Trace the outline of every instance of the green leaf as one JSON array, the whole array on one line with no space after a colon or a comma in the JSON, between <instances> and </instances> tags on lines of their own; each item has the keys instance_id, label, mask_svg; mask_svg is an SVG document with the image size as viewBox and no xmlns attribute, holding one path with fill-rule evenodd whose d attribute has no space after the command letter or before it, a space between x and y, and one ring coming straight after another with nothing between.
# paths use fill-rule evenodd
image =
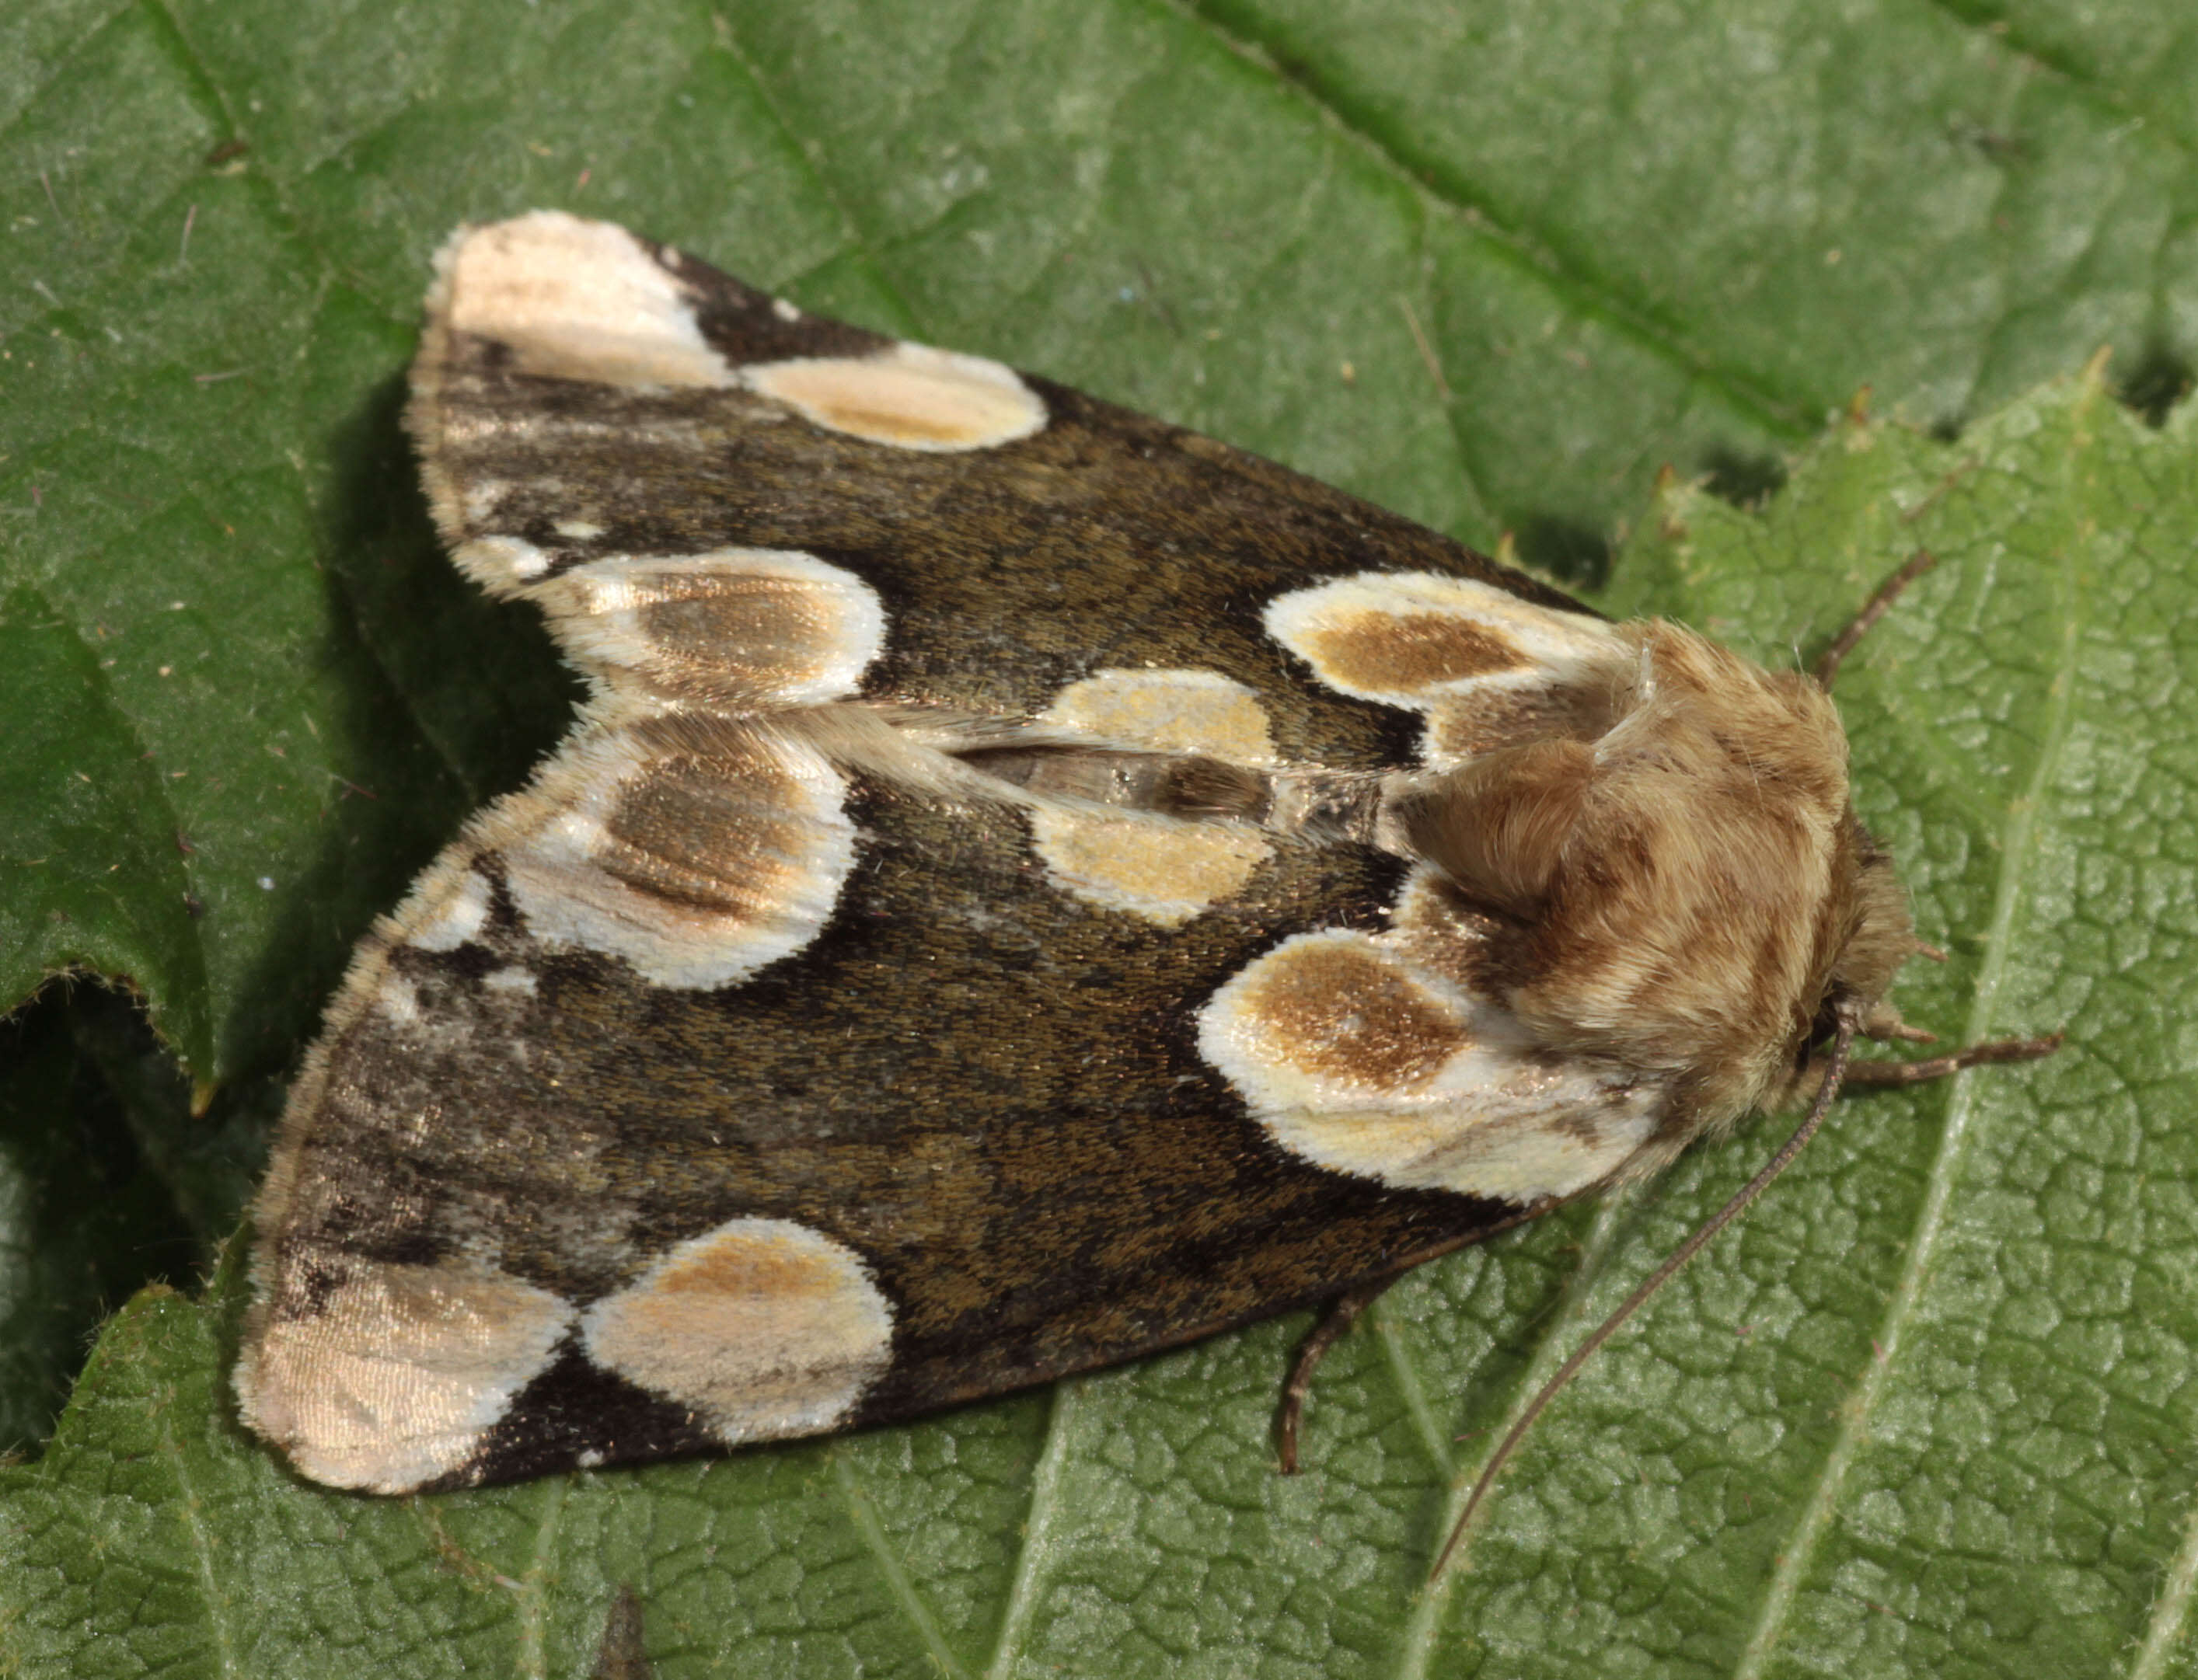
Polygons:
<instances>
[{"instance_id":1,"label":"green leaf","mask_svg":"<svg viewBox=\"0 0 2198 1680\"><path fill-rule=\"evenodd\" d=\"M1904 862L1922 929L1951 954L1903 985L1903 1008L1959 1040L2066 1025L2070 1042L2050 1062L1844 1102L1833 1126L1749 1219L1656 1301L1548 1416L1442 1587L1420 1587L1466 1477L1541 1369L1753 1166L1763 1143L1696 1153L1649 1195L1569 1214L1413 1275L1329 1360L1313 1398L1306 1476L1274 1475L1267 1427L1294 1322L911 1428L686 1465L398 1503L309 1491L236 1428L222 1386L243 1285L232 1261L204 1305L148 1292L110 1326L46 1456L0 1482L0 1564L17 1635L40 1671L312 1673L337 1649L371 1673L580 1672L621 1584L636 1584L660 1673L1579 1675L1594 1671L2148 1674L2187 1660L2191 1349L2198 1344L2198 1148L2187 1135L2198 850L2185 811L2198 746L2157 712L2192 676L2198 410L2151 433L2089 382L2067 382L2012 405L1948 445L1897 425L1850 422L1816 448L1761 514L1681 488L1663 497L1621 563L1629 606L1683 612L1766 660L1822 635L1914 548L1940 561L1865 643L1843 688L1864 806Z\"/></svg>"},{"instance_id":2,"label":"green leaf","mask_svg":"<svg viewBox=\"0 0 2198 1680\"><path fill-rule=\"evenodd\" d=\"M1753 495L1865 383L1879 411L1951 429L2111 343L2126 393L2162 416L2198 355L2193 35L2170 6L1710 6L1132 3L309 7L39 0L0 26L0 1003L64 968L128 982L189 1077L164 1074L97 988L49 992L0 1048L0 1422L34 1434L101 1300L204 1254L230 1222L294 1055L356 937L479 800L515 782L561 727L567 689L537 626L472 596L434 550L395 418L427 256L452 224L546 203L634 223L826 311L1017 362L1260 450L1474 540L1591 578L1630 520L1612 601L1683 615L1771 659L1819 640L1916 544L1942 560L1842 678L1861 798L1952 963L1906 977L1903 1007L1947 1037L2069 1027L2055 1062L1852 1103L1767 1204L1652 1308L1547 1421L1440 1593L1416 1596L1446 1509L1526 1384L1768 1145L1700 1154L1637 1204L1574 1212L1402 1285L1323 1370L1303 1479L1274 1478L1266 1427L1294 1322L910 1430L676 1468L393 1505L307 1492L235 1430L221 1381L240 1288L142 1297L111 1324L44 1458L0 1475L0 1656L33 1673L585 1672L619 1583L635 1583L660 1674L2188 1673L2189 1523L2191 983L2190 419L2150 434L2087 387L2049 392L1938 445L1895 423L1840 432L1759 519L1697 494L1651 504L1658 468Z\"/></svg>"}]
</instances>

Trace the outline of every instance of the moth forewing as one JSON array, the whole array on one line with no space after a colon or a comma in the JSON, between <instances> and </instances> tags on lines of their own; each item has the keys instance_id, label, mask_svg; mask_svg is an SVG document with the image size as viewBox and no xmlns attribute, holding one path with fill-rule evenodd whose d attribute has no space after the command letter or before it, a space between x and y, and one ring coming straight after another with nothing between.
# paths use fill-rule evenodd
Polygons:
<instances>
[{"instance_id":1,"label":"moth forewing","mask_svg":"<svg viewBox=\"0 0 2198 1680\"><path fill-rule=\"evenodd\" d=\"M526 788L480 813L361 949L295 1089L255 1216L255 1297L236 1376L244 1416L312 1479L387 1493L666 1456L888 1421L1119 1361L1379 1282L1568 1197L1659 1167L1693 1137L1800 1090L1834 1015L1870 1018L1913 940L1890 866L1853 817L1838 720L1820 691L1661 622L1615 624L1448 539L1259 459L1007 368L829 323L621 229L547 212L458 233L439 258L410 412L438 526L465 572L492 596L534 602L591 691L569 737Z\"/></svg>"}]
</instances>

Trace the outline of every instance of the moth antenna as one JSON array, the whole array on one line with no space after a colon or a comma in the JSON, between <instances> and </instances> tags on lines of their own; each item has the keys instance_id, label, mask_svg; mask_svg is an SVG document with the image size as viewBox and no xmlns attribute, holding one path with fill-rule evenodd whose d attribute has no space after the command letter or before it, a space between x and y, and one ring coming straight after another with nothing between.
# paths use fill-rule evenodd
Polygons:
<instances>
[{"instance_id":1,"label":"moth antenna","mask_svg":"<svg viewBox=\"0 0 2198 1680\"><path fill-rule=\"evenodd\" d=\"M1428 1578L1430 1585L1438 1580L1493 1483L1547 1405L1566 1387L1589 1358L1706 1245L1742 1212L1791 1164L1817 1130L1845 1080L1858 1025L1850 1012L1841 1010L1823 1084L1802 1123L1753 1177L1683 1241L1579 1346L1534 1396L1486 1462Z\"/></svg>"},{"instance_id":2,"label":"moth antenna","mask_svg":"<svg viewBox=\"0 0 2198 1680\"><path fill-rule=\"evenodd\" d=\"M1880 585L1819 658L1812 674L1819 686L1829 692L1843 660L1914 581L1936 567L1936 558L1927 549L1917 549L1899 570Z\"/></svg>"}]
</instances>

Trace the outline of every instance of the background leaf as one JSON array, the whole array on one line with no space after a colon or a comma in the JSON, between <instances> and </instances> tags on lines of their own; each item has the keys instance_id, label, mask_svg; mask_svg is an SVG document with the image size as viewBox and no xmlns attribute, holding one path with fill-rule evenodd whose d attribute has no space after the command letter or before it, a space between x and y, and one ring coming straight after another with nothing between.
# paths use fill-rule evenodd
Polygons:
<instances>
[{"instance_id":1,"label":"background leaf","mask_svg":"<svg viewBox=\"0 0 2198 1680\"><path fill-rule=\"evenodd\" d=\"M2174 6L1431 4L624 4L358 9L41 0L0 26L0 999L63 967L130 982L183 1075L99 987L47 990L0 1044L0 1421L34 1440L102 1302L206 1254L233 1222L293 1060L352 941L475 803L515 782L561 728L567 689L536 625L472 596L435 551L395 417L427 255L455 222L550 204L634 223L819 309L1026 365L1272 455L1479 543L1703 625L1769 660L1816 643L1917 543L1944 562L1842 680L1861 798L1953 963L1905 978L1903 1007L1948 1037L2070 1027L2054 1063L1852 1105L1770 1203L1672 1291L1549 1421L1442 1593L1416 1592L1462 1474L1540 1368L1768 1146L1701 1154L1638 1202L1581 1211L1412 1278L1335 1355L1314 1398L1307 1477L1273 1477L1266 1421L1295 1322L908 1430L689 1466L392 1505L310 1493L235 1431L221 1380L240 1290L233 1257L205 1302L147 1293L108 1326L51 1449L0 1479L0 1650L34 1673L582 1673L620 1581L637 1586L662 1674L2188 1673L2192 1323L2192 1009L2191 421L2156 434L2075 385L1977 418L2108 344L2123 395L2163 418L2198 347L2198 29ZM1652 502L1657 470L1754 497L1863 384L1893 423L1839 430L1760 517L1695 493Z\"/></svg>"}]
</instances>

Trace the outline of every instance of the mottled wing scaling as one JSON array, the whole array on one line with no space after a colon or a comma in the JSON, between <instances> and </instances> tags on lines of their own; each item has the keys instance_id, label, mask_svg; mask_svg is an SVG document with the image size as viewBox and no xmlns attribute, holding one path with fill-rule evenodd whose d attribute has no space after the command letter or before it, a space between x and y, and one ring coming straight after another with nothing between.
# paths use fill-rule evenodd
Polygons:
<instances>
[{"instance_id":1,"label":"mottled wing scaling","mask_svg":"<svg viewBox=\"0 0 2198 1680\"><path fill-rule=\"evenodd\" d=\"M600 1125L569 1125L559 1093L633 1024L566 1008L572 961L615 967L638 992L731 985L817 939L855 862L846 776L812 746L770 720L847 690L877 648L876 601L856 581L803 556L702 555L679 577L662 565L624 593L576 571L548 584L567 607L568 644L587 648L605 688L531 786L480 815L363 947L302 1078L260 1208L260 1293L236 1379L246 1416L309 1475L335 1485L396 1492L461 1473L525 1391L567 1356L631 1381L697 1419L685 1437L724 1441L827 1427L872 1381L887 1357L888 1311L858 1257L813 1230L783 1220L736 1217L717 1222L654 1258L628 1238L631 1206L590 1197L608 1139ZM700 638L660 632L651 607L706 600L718 625L748 627L715 660L694 655ZM543 1288L513 1256L514 1241L548 1242L603 1292ZM725 709L689 709L676 695L704 689ZM535 1154L559 1158L562 1174L529 1174ZM709 1350L745 1348L729 1368Z\"/></svg>"},{"instance_id":2,"label":"mottled wing scaling","mask_svg":"<svg viewBox=\"0 0 2198 1680\"><path fill-rule=\"evenodd\" d=\"M1705 682L1742 682L1759 709L1823 734L1807 697L1665 626L1614 626L1445 538L1230 448L998 365L823 321L624 230L548 212L461 232L439 256L410 411L436 520L466 574L496 597L534 602L590 690L572 733L526 788L480 812L362 947L296 1087L256 1214L255 1299L236 1378L245 1418L317 1480L390 1492L700 1450L902 1417L1137 1356L1379 1279L1668 1154L1790 1073L1828 985L1870 983L1817 960L1817 928L1858 902L1842 759L1768 822L1731 811L1695 705ZM1723 1084L1613 1039L1593 1011L1661 981L1631 954L1560 939L1642 764L1677 741L1695 754L1736 853L1788 852L1820 922L1724 987L1776 985ZM1584 1015L1551 1001L1559 973L1599 1001Z\"/></svg>"}]
</instances>

